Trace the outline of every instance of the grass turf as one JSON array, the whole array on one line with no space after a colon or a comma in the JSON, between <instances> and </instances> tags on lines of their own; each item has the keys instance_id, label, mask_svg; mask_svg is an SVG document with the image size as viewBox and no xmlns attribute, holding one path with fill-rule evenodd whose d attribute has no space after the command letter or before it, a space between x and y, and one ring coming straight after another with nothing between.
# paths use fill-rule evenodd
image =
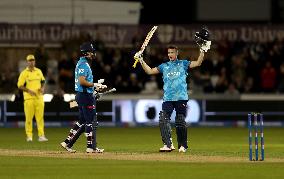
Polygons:
<instances>
[{"instance_id":1,"label":"grass turf","mask_svg":"<svg viewBox=\"0 0 284 179\"><path fill-rule=\"evenodd\" d=\"M95 160L91 158L62 158L30 156L0 156L0 178L79 178L171 178L175 177L210 178L249 178L253 177L266 178L279 178L284 175L284 162L273 162L274 159L280 159L284 161L284 128L265 128L265 151L266 161L262 162L243 162L235 161L227 162L228 160L212 162L201 161L197 162L164 161L156 160L143 161L141 160L124 160L102 159ZM231 157L237 157L248 160L248 133L246 128L189 128L188 132L190 151L184 154L179 154L175 151L170 153L162 154L169 157L179 155L180 158L187 158L193 156L218 156L226 158ZM107 152L114 153L127 153L152 155L156 153L161 145L160 137L158 128L99 128L98 135L99 146L102 146ZM23 150L60 151L59 144L66 136L70 128L46 128L46 134L50 141L46 143L40 143L35 140L31 143L25 142L24 128L0 128L0 149ZM82 135L78 141L73 148L84 153L86 138ZM176 138L173 134L175 144ZM270 159L272 162L265 162Z\"/></svg>"}]
</instances>

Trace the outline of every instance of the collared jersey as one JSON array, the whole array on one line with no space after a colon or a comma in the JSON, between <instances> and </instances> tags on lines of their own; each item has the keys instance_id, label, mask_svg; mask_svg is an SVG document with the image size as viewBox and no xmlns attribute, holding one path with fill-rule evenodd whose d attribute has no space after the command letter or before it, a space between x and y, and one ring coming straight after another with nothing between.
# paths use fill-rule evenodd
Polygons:
<instances>
[{"instance_id":1,"label":"collared jersey","mask_svg":"<svg viewBox=\"0 0 284 179\"><path fill-rule=\"evenodd\" d=\"M75 70L75 91L78 92L82 92L93 93L94 91L94 87L87 87L80 85L79 81L79 77L81 76L85 76L86 81L90 83L93 83L93 77L91 67L90 67L86 58L87 57L80 57L80 59L77 63Z\"/></svg>"},{"instance_id":2,"label":"collared jersey","mask_svg":"<svg viewBox=\"0 0 284 179\"><path fill-rule=\"evenodd\" d=\"M188 67L189 69L190 61L186 60L178 60L178 59L174 61L170 61L163 63L157 67L160 73L162 73L163 80L164 84L163 89L164 89L164 93L163 100L168 101L188 100L187 84L186 79L186 78L188 74L187 71Z\"/></svg>"},{"instance_id":3,"label":"collared jersey","mask_svg":"<svg viewBox=\"0 0 284 179\"><path fill-rule=\"evenodd\" d=\"M18 80L17 85L18 87L23 86L24 86L29 89L37 93L37 95L35 96L33 96L26 92L25 91L23 92L24 100L35 98L37 98L42 95L39 91L39 90L42 86L42 84L45 80L44 76L43 75L41 70L37 68L35 68L31 71L28 67L21 72L19 77Z\"/></svg>"}]
</instances>

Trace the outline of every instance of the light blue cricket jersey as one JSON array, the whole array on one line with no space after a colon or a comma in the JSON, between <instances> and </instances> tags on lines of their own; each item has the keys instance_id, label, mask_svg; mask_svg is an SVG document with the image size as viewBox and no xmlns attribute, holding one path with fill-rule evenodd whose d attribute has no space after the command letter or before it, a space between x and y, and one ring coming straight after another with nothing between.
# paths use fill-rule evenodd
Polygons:
<instances>
[{"instance_id":1,"label":"light blue cricket jersey","mask_svg":"<svg viewBox=\"0 0 284 179\"><path fill-rule=\"evenodd\" d=\"M186 80L187 74L188 76L187 70L189 67L190 61L186 60L178 60L177 58L177 60L164 63L158 66L158 68L159 72L163 74L164 87L163 85L164 93L163 100L166 101L188 100L187 84Z\"/></svg>"},{"instance_id":2,"label":"light blue cricket jersey","mask_svg":"<svg viewBox=\"0 0 284 179\"><path fill-rule=\"evenodd\" d=\"M94 87L87 87L80 85L79 81L79 77L81 76L85 76L87 82L93 83L93 78L92 71L90 67L86 58L87 57L80 57L80 59L77 63L75 70L75 91L78 92L82 92L93 93L94 91Z\"/></svg>"}]
</instances>

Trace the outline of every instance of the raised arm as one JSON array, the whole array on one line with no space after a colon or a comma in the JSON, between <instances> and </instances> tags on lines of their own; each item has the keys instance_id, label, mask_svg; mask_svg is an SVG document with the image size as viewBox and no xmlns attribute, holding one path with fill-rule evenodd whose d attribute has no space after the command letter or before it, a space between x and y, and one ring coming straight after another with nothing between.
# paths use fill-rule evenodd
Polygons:
<instances>
[{"instance_id":1,"label":"raised arm","mask_svg":"<svg viewBox=\"0 0 284 179\"><path fill-rule=\"evenodd\" d=\"M190 66L190 68L194 68L200 66L202 63L204 59L204 52L202 51L201 50L198 58L197 61L191 61L189 68Z\"/></svg>"},{"instance_id":2,"label":"raised arm","mask_svg":"<svg viewBox=\"0 0 284 179\"><path fill-rule=\"evenodd\" d=\"M153 68L149 67L149 66L143 59L142 55L137 56L136 54L135 58L138 58L141 65L143 69L147 74L151 75L160 73L158 69L155 67Z\"/></svg>"}]
</instances>

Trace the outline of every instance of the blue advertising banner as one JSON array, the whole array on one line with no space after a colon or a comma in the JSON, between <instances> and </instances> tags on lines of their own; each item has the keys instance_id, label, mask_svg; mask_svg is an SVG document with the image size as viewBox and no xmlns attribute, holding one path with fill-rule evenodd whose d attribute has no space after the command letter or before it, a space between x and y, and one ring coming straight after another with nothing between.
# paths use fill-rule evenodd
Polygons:
<instances>
[{"instance_id":1,"label":"blue advertising banner","mask_svg":"<svg viewBox=\"0 0 284 179\"><path fill-rule=\"evenodd\" d=\"M264 116L265 122L264 126L284 126L283 116L284 116L283 107L283 101L249 101L227 100L189 100L186 119L187 124L194 126L240 126L245 127L246 125L248 113L253 112L261 112ZM159 122L159 114L163 101L159 99L113 99L115 100L98 101L97 106L97 118L100 124L104 126L158 126ZM78 108L69 108L69 103L63 101L61 102L46 102L44 116L46 126L60 127L62 126L71 125L74 121L78 120ZM20 102L0 101L0 126L11 126L24 127L24 116L23 107ZM176 114L174 110L171 117L171 122L174 123Z\"/></svg>"}]
</instances>

